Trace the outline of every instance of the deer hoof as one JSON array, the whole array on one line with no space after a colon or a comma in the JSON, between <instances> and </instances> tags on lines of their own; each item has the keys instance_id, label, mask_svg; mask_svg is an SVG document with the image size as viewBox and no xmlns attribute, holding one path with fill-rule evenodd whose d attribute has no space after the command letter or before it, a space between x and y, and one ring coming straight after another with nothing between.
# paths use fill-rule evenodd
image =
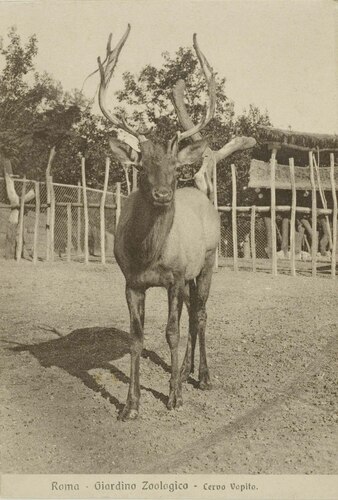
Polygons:
<instances>
[{"instance_id":1,"label":"deer hoof","mask_svg":"<svg viewBox=\"0 0 338 500\"><path fill-rule=\"evenodd\" d=\"M204 377L201 377L199 381L198 388L201 390L210 390L212 389L212 385L210 381L209 375L208 375Z\"/></svg>"},{"instance_id":2,"label":"deer hoof","mask_svg":"<svg viewBox=\"0 0 338 500\"><path fill-rule=\"evenodd\" d=\"M133 409L128 407L128 405L126 405L121 413L118 418L118 420L126 421L129 420L134 420L138 418L138 414L139 414L137 409Z\"/></svg>"},{"instance_id":3,"label":"deer hoof","mask_svg":"<svg viewBox=\"0 0 338 500\"><path fill-rule=\"evenodd\" d=\"M169 397L167 405L167 408L170 410L181 407L183 404L183 400L182 395L177 391L173 390L171 391L170 392Z\"/></svg>"}]
</instances>

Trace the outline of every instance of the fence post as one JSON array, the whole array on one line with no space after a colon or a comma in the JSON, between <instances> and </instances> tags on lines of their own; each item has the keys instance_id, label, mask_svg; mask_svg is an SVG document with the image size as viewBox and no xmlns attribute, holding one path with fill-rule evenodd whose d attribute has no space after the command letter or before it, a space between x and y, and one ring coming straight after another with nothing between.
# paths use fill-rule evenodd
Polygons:
<instances>
[{"instance_id":1,"label":"fence post","mask_svg":"<svg viewBox=\"0 0 338 500\"><path fill-rule=\"evenodd\" d=\"M53 183L53 179L51 175L49 179L50 185L50 259L53 263L54 259L54 243L55 223L55 193Z\"/></svg>"},{"instance_id":2,"label":"fence post","mask_svg":"<svg viewBox=\"0 0 338 500\"><path fill-rule=\"evenodd\" d=\"M20 201L19 223L18 224L18 237L16 249L16 259L18 263L21 259L22 252L23 248L23 235L24 223L23 225L24 219L24 206L25 202L26 186L26 176L24 176L23 179L22 187L22 191Z\"/></svg>"},{"instance_id":3,"label":"fence post","mask_svg":"<svg viewBox=\"0 0 338 500\"><path fill-rule=\"evenodd\" d=\"M101 254L101 260L102 264L105 264L106 255L105 254L105 208L106 196L108 185L109 175L110 161L109 157L106 158L105 173L104 184L103 191L100 203L100 232Z\"/></svg>"},{"instance_id":4,"label":"fence post","mask_svg":"<svg viewBox=\"0 0 338 500\"><path fill-rule=\"evenodd\" d=\"M67 203L67 262L71 262L71 255L72 237L72 210L71 203Z\"/></svg>"},{"instance_id":5,"label":"fence post","mask_svg":"<svg viewBox=\"0 0 338 500\"><path fill-rule=\"evenodd\" d=\"M271 178L270 176L271 187L270 192L271 190L271 240L272 246L271 250L272 268L272 275L277 277L277 249L276 226L276 198L275 181L276 161L276 157L277 149L273 147L272 151L270 163L271 167Z\"/></svg>"},{"instance_id":6,"label":"fence post","mask_svg":"<svg viewBox=\"0 0 338 500\"><path fill-rule=\"evenodd\" d=\"M46 199L47 203L46 214L46 261L50 261L50 208L51 199L50 186L50 179L49 175L46 175Z\"/></svg>"},{"instance_id":7,"label":"fence post","mask_svg":"<svg viewBox=\"0 0 338 500\"><path fill-rule=\"evenodd\" d=\"M122 183L118 182L116 184L116 226L118 224L121 212L121 184Z\"/></svg>"},{"instance_id":8,"label":"fence post","mask_svg":"<svg viewBox=\"0 0 338 500\"><path fill-rule=\"evenodd\" d=\"M290 173L291 188L292 192L291 210L290 231L290 261L291 275L296 276L295 254L296 244L296 233L295 229L296 219L296 206L297 198L296 200L297 195L296 190L295 180L294 159L290 157L289 161Z\"/></svg>"},{"instance_id":9,"label":"fence post","mask_svg":"<svg viewBox=\"0 0 338 500\"><path fill-rule=\"evenodd\" d=\"M35 212L35 222L34 229L33 250L33 264L37 263L38 254L37 250L38 240L39 222L40 212L40 185L38 181L35 181L35 205L36 203Z\"/></svg>"},{"instance_id":10,"label":"fence post","mask_svg":"<svg viewBox=\"0 0 338 500\"><path fill-rule=\"evenodd\" d=\"M256 207L254 204L251 208L251 217L250 232L251 246L252 262L253 272L256 272L256 246L255 229L256 209Z\"/></svg>"},{"instance_id":11,"label":"fence post","mask_svg":"<svg viewBox=\"0 0 338 500\"><path fill-rule=\"evenodd\" d=\"M77 254L80 255L81 253L81 208L82 207L78 206L77 211ZM79 205L81 202L81 183L79 180L78 182L77 201Z\"/></svg>"},{"instance_id":12,"label":"fence post","mask_svg":"<svg viewBox=\"0 0 338 500\"><path fill-rule=\"evenodd\" d=\"M134 167L132 167L132 190L133 192L137 190L137 169Z\"/></svg>"},{"instance_id":13,"label":"fence post","mask_svg":"<svg viewBox=\"0 0 338 500\"><path fill-rule=\"evenodd\" d=\"M218 206L217 187L217 163L214 157L213 172L213 203L216 210L218 211ZM215 260L214 269L218 271L219 263L219 247L217 247L215 255Z\"/></svg>"},{"instance_id":14,"label":"fence post","mask_svg":"<svg viewBox=\"0 0 338 500\"><path fill-rule=\"evenodd\" d=\"M232 225L233 247L233 263L234 271L238 271L238 250L237 227L237 193L236 172L235 165L231 163L232 185Z\"/></svg>"},{"instance_id":15,"label":"fence post","mask_svg":"<svg viewBox=\"0 0 338 500\"><path fill-rule=\"evenodd\" d=\"M332 191L333 207L333 212L332 221L333 225L332 236L331 272L332 279L336 279L336 270L337 248L337 232L338 216L337 199L335 178L334 159L334 155L332 152L330 155L330 178Z\"/></svg>"},{"instance_id":16,"label":"fence post","mask_svg":"<svg viewBox=\"0 0 338 500\"><path fill-rule=\"evenodd\" d=\"M88 238L89 234L88 208L87 198L86 183L85 160L84 156L81 159L82 187L83 191L84 222L84 260L85 264L88 264L89 260Z\"/></svg>"},{"instance_id":17,"label":"fence post","mask_svg":"<svg viewBox=\"0 0 338 500\"><path fill-rule=\"evenodd\" d=\"M312 276L315 277L316 275L316 271L317 249L318 245L317 230L317 208L316 189L314 177L313 153L310 150L309 155L310 179L312 191L312 245L311 249L312 259Z\"/></svg>"}]
</instances>

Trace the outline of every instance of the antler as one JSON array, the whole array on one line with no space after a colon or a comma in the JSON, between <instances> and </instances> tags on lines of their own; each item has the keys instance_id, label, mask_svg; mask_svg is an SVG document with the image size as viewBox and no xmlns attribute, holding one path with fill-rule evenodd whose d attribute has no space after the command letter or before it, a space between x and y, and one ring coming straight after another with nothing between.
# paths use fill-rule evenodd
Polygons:
<instances>
[{"instance_id":1,"label":"antler","mask_svg":"<svg viewBox=\"0 0 338 500\"><path fill-rule=\"evenodd\" d=\"M179 80L173 88L174 105L179 119L185 129L186 130L178 135L178 140L180 141L189 137L196 136L192 139L197 140L201 138L199 134L202 129L208 124L215 114L216 98L216 91L215 76L213 69L200 49L197 40L197 35L193 34L193 44L196 54L201 66L208 88L208 92L209 102L204 116L200 123L194 126L187 112L185 105L183 96L185 88L185 84L183 80Z\"/></svg>"},{"instance_id":2,"label":"antler","mask_svg":"<svg viewBox=\"0 0 338 500\"><path fill-rule=\"evenodd\" d=\"M127 29L123 36L114 49L112 51L111 46L112 34L109 35L106 51L106 57L102 64L100 56L97 58L101 79L99 90L99 105L104 116L112 123L119 128L127 132L141 141L146 139L143 137L151 131L140 126L136 129L128 124L123 113L120 119L109 111L106 104L107 90L108 87L118 60L119 55L129 35L131 27L129 23Z\"/></svg>"}]
</instances>

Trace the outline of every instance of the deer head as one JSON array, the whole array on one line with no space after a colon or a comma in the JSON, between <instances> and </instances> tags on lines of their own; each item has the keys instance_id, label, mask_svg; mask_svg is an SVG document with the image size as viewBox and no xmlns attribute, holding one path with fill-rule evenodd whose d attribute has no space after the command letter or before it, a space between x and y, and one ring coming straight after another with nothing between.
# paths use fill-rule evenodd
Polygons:
<instances>
[{"instance_id":1,"label":"deer head","mask_svg":"<svg viewBox=\"0 0 338 500\"><path fill-rule=\"evenodd\" d=\"M117 63L118 57L128 37L130 30L129 24L126 32L113 50L111 48L111 34L108 39L106 59L103 63L98 59L101 78L99 93L99 103L103 114L114 125L135 137L138 141L140 152L136 151L132 147L116 138L110 138L110 146L114 156L119 160L123 167L127 168L131 165L139 169L140 173L139 187L142 194L149 203L156 207L168 207L172 203L177 181L177 170L180 165L193 164L201 158L207 146L206 140L199 140L179 151L179 144L182 140L197 134L204 128L214 115L215 109L215 77L213 71L197 43L196 35L194 35L194 47L208 85L209 95L209 102L205 114L200 123L183 132L178 132L170 139L165 147L161 144L147 138L151 130L140 124L136 127L129 125L123 113L119 118L108 110L106 103L106 95L107 89Z\"/></svg>"}]
</instances>

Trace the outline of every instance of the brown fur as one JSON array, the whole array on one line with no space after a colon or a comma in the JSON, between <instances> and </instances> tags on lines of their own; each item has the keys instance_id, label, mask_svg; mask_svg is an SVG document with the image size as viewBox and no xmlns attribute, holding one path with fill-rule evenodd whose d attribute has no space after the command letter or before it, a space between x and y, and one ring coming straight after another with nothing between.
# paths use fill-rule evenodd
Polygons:
<instances>
[{"instance_id":1,"label":"brown fur","mask_svg":"<svg viewBox=\"0 0 338 500\"><path fill-rule=\"evenodd\" d=\"M170 391L167 405L169 409L180 406L182 402L182 380L186 379L193 366L194 351L197 335L200 343L200 363L199 376L200 388L210 388L210 378L206 360L205 341L206 312L205 307L209 293L215 253L218 243L220 231L218 213L204 194L195 188L187 188L176 190L176 167L180 161L191 162L195 161L205 148L205 143L196 143L177 154L177 145L170 143L167 152L160 146L147 141L141 145L143 171L140 181L140 189L129 196L123 208L116 233L114 251L116 259L126 279L126 296L130 314L131 350L131 366L130 383L127 402L121 416L123 420L134 418L138 415L140 393L139 376L140 355L143 347L145 290L150 287L159 286L167 288L169 309L166 337L171 351L172 375L170 381ZM190 287L189 328L189 339L185 359L180 373L178 366L179 323L184 295L188 304L188 283ZM120 160L127 162L128 158L124 159L124 151L115 143Z\"/></svg>"}]
</instances>

